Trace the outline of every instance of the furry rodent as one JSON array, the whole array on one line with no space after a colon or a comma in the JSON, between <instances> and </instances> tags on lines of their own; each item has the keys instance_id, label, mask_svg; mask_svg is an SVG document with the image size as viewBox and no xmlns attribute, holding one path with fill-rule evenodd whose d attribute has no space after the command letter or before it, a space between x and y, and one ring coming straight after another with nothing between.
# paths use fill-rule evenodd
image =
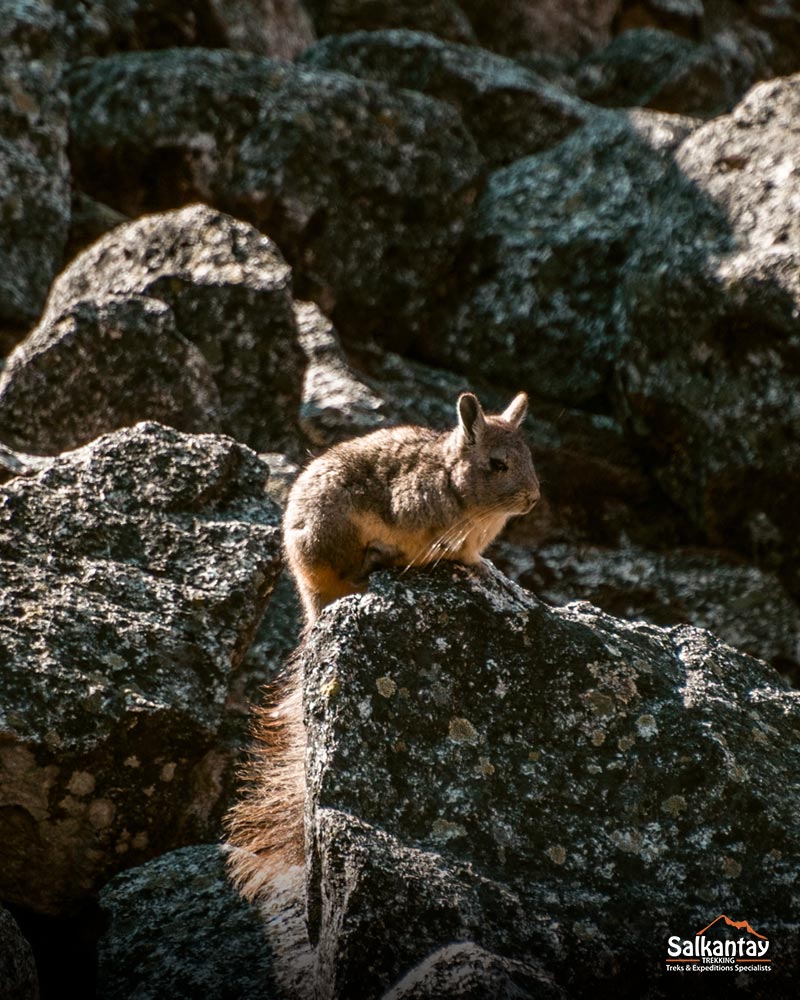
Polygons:
<instances>
[{"instance_id":1,"label":"furry rodent","mask_svg":"<svg viewBox=\"0 0 800 1000\"><path fill-rule=\"evenodd\" d=\"M325 606L336 599L365 589L368 574L378 568L422 566L447 559L474 566L511 516L528 512L541 495L531 456L520 430L527 408L527 396L520 392L501 415L485 415L477 396L466 392L457 399L457 427L445 433L411 425L385 429L334 446L313 461L297 479L289 495L283 523L285 553L303 604L308 629ZM228 822L232 873L244 896L254 899L273 876L303 859L303 832L305 735L302 714L302 677L294 655L276 703L259 710L256 727L256 755L247 796L231 810Z\"/></svg>"}]
</instances>

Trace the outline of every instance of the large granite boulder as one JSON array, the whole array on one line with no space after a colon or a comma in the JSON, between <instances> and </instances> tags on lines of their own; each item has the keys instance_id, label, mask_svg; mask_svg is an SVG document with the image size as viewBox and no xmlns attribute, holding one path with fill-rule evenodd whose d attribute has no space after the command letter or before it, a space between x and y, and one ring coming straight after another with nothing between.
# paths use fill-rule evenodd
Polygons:
<instances>
[{"instance_id":1,"label":"large granite boulder","mask_svg":"<svg viewBox=\"0 0 800 1000\"><path fill-rule=\"evenodd\" d=\"M40 325L15 349L0 378L0 431L12 447L50 453L85 443L98 434L145 419L158 420L188 431L224 430L258 449L298 446L295 416L299 407L305 359L298 344L291 287L291 271L274 243L251 226L201 204L181 210L145 217L116 228L80 255L55 281Z\"/></svg>"},{"instance_id":2,"label":"large granite boulder","mask_svg":"<svg viewBox=\"0 0 800 1000\"><path fill-rule=\"evenodd\" d=\"M430 978L431 954L455 942L471 942L475 949L524 966L559 987L572 998L613 991L620 998L660 997L683 980L664 975L669 937L692 938L724 912L734 921L748 921L759 937L720 922L708 936L770 941L770 996L793 997L799 967L797 886L800 692L790 692L773 669L689 625L668 629L610 618L586 603L551 609L488 567L480 577L460 567L373 577L367 594L344 599L325 611L310 636L303 656L308 733L308 902L318 997L381 997L402 977ZM741 971L734 978L743 995L761 996L763 975Z\"/></svg>"},{"instance_id":3,"label":"large granite boulder","mask_svg":"<svg viewBox=\"0 0 800 1000\"><path fill-rule=\"evenodd\" d=\"M797 212L800 182L795 166L800 150L800 75L757 85L730 115L713 120L688 137L676 153L675 168L662 182L620 291L619 310L624 344L619 410L646 450L662 486L713 543L733 546L767 567L780 570L795 593L800 592L800 539L797 498L800 490L800 392L800 217Z\"/></svg>"},{"instance_id":4,"label":"large granite boulder","mask_svg":"<svg viewBox=\"0 0 800 1000\"><path fill-rule=\"evenodd\" d=\"M591 117L592 109L514 61L476 47L445 42L431 35L409 31L377 31L327 37L303 54L301 62L319 69L337 70L399 88L416 90L454 105L490 166L500 166L554 145Z\"/></svg>"},{"instance_id":5,"label":"large granite boulder","mask_svg":"<svg viewBox=\"0 0 800 1000\"><path fill-rule=\"evenodd\" d=\"M0 432L10 445L36 453L51 454L80 446L107 431L131 425L146 417L189 432L220 430L220 398L213 376L202 353L177 330L173 312L162 302L147 298L98 298L94 300L82 300L49 317L15 348L0 376Z\"/></svg>"},{"instance_id":6,"label":"large granite boulder","mask_svg":"<svg viewBox=\"0 0 800 1000\"><path fill-rule=\"evenodd\" d=\"M0 230L0 327L24 328L39 315L51 280L58 269L67 237L70 215L69 167L67 159L68 109L63 76L64 47L61 37L62 21L45 0L31 0L25 3L3 4L0 20L0 61L2 65L2 86L0 90L0 202L3 206Z\"/></svg>"},{"instance_id":7,"label":"large granite boulder","mask_svg":"<svg viewBox=\"0 0 800 1000\"><path fill-rule=\"evenodd\" d=\"M180 49L115 56L78 67L72 75L72 164L79 183L90 195L128 214L174 206L199 197L271 234L294 268L296 291L333 313L340 330L377 330L387 338L411 325L424 298L450 265L472 201L483 162L457 113L448 105L408 91L396 91L345 75L305 69L242 53Z\"/></svg>"},{"instance_id":8,"label":"large granite boulder","mask_svg":"<svg viewBox=\"0 0 800 1000\"><path fill-rule=\"evenodd\" d=\"M203 0L190 4L167 0L64 0L56 0L65 15L71 57L107 55L117 51L160 49L177 46L224 48L254 52L267 56L290 59L314 40L314 34L309 17L301 0Z\"/></svg>"},{"instance_id":9,"label":"large granite boulder","mask_svg":"<svg viewBox=\"0 0 800 1000\"><path fill-rule=\"evenodd\" d=\"M604 405L617 348L617 330L614 315L615 294L635 236L649 220L652 191L672 168L672 152L691 128L685 119L648 112L599 115L558 146L493 173L471 219L450 292L435 322L436 335L420 338L417 348L426 360L529 390L533 395L579 405Z\"/></svg>"},{"instance_id":10,"label":"large granite boulder","mask_svg":"<svg viewBox=\"0 0 800 1000\"><path fill-rule=\"evenodd\" d=\"M264 495L267 470L252 451L230 439L208 435L189 436L155 424L139 424L51 461L38 475L15 478L0 488L0 669L3 697L0 707L0 841L3 845L0 887L1 898L47 914L70 913L116 870L182 844L219 837L219 819L233 793L237 735L225 711L231 675L251 640L280 567L279 511Z\"/></svg>"}]
</instances>

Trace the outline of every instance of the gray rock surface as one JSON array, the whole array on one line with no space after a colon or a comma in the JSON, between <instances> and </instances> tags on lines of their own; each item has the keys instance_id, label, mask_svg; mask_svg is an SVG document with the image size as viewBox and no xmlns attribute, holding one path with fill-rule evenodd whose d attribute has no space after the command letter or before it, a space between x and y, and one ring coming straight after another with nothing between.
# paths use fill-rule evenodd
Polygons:
<instances>
[{"instance_id":1,"label":"gray rock surface","mask_svg":"<svg viewBox=\"0 0 800 1000\"><path fill-rule=\"evenodd\" d=\"M435 951L454 941L467 941L507 959L535 963L572 997L612 991L623 999L658 995L668 935L691 936L725 911L776 942L770 994L791 997L798 968L796 879L800 693L790 691L772 669L688 625L669 629L619 621L584 603L552 610L489 568L480 579L460 568L442 568L415 575L373 577L369 593L340 601L321 616L305 650L311 850L308 872L310 927L317 950L317 988L319 997L378 997ZM744 995L761 995L761 977L739 973L735 980Z\"/></svg>"},{"instance_id":2,"label":"gray rock surface","mask_svg":"<svg viewBox=\"0 0 800 1000\"><path fill-rule=\"evenodd\" d=\"M2 55L2 85L0 89L0 200L3 210L0 232L0 326L25 327L39 315L50 282L58 268L66 241L70 216L69 169L66 155L68 114L65 86L62 79L64 54L60 18L44 0L28 0L24 3L3 3L0 12L0 51Z\"/></svg>"},{"instance_id":3,"label":"gray rock surface","mask_svg":"<svg viewBox=\"0 0 800 1000\"><path fill-rule=\"evenodd\" d=\"M318 68L346 72L362 78L418 91L452 104L475 139L479 149L491 166L501 166L556 144L592 116L593 109L514 61L476 47L445 42L431 35L409 31L362 32L325 38L301 56L302 64Z\"/></svg>"},{"instance_id":4,"label":"gray rock surface","mask_svg":"<svg viewBox=\"0 0 800 1000\"><path fill-rule=\"evenodd\" d=\"M297 303L296 312L299 340L308 360L303 385L303 401L300 410L300 425L307 438L317 447L327 447L341 440L369 432L387 423L386 406L382 398L364 382L348 363L339 338L332 324L313 303Z\"/></svg>"},{"instance_id":5,"label":"gray rock surface","mask_svg":"<svg viewBox=\"0 0 800 1000\"><path fill-rule=\"evenodd\" d=\"M38 1000L39 994L38 977L30 944L22 934L10 913L0 906L0 995L5 1000Z\"/></svg>"},{"instance_id":6,"label":"gray rock surface","mask_svg":"<svg viewBox=\"0 0 800 1000\"><path fill-rule=\"evenodd\" d=\"M3 845L0 896L42 913L67 914L117 869L184 843L218 836L220 817L232 797L237 749L227 743L226 700L233 670L249 644L281 565L278 512L263 494L267 469L250 450L226 437L189 436L155 424L139 424L54 460L37 476L13 479L0 489L0 667L4 692L0 715L0 841Z\"/></svg>"},{"instance_id":7,"label":"gray rock surface","mask_svg":"<svg viewBox=\"0 0 800 1000\"><path fill-rule=\"evenodd\" d=\"M55 281L40 326L15 350L0 380L0 427L10 444L46 452L81 444L103 431L144 419L158 419L188 430L213 430L219 427L260 450L298 447L295 418L300 402L305 359L298 344L291 290L291 271L273 242L249 225L201 204L145 217L116 228L80 255Z\"/></svg>"},{"instance_id":8,"label":"gray rock surface","mask_svg":"<svg viewBox=\"0 0 800 1000\"><path fill-rule=\"evenodd\" d=\"M475 191L482 160L457 114L447 105L407 91L398 91L340 74L297 68L259 57L221 51L169 50L110 57L79 68L72 74L71 161L80 186L92 196L130 215L199 198L252 223L276 241L294 268L296 293L316 301L348 333L377 330L387 339L411 325L425 296L451 263Z\"/></svg>"},{"instance_id":9,"label":"gray rock surface","mask_svg":"<svg viewBox=\"0 0 800 1000\"><path fill-rule=\"evenodd\" d=\"M173 313L165 303L149 298L98 298L94 300L83 299L48 317L14 350L0 376L0 435L14 447L42 454L52 454L85 444L104 432L132 425L142 418L157 420L188 432L216 431L220 430L220 399L213 375L202 353L177 330Z\"/></svg>"},{"instance_id":10,"label":"gray rock surface","mask_svg":"<svg viewBox=\"0 0 800 1000\"><path fill-rule=\"evenodd\" d=\"M619 35L606 47L583 60L575 70L575 91L584 99L609 107L644 106L659 110L692 114L724 109L735 95L720 67L716 73L709 72L709 51L691 40L664 30L641 28L627 31ZM686 80L702 65L706 71L706 92L698 95Z\"/></svg>"},{"instance_id":11,"label":"gray rock surface","mask_svg":"<svg viewBox=\"0 0 800 1000\"><path fill-rule=\"evenodd\" d=\"M97 998L101 1000L193 1000L205 995L210 1000L269 1000L286 997L277 978L275 956L269 942L275 925L280 925L283 938L303 933L302 915L276 897L272 901L276 911L264 920L256 908L243 902L226 878L223 851L214 844L182 848L118 875L101 890L100 901L110 923L100 942ZM302 994L293 992L291 1000L300 1000Z\"/></svg>"},{"instance_id":12,"label":"gray rock surface","mask_svg":"<svg viewBox=\"0 0 800 1000\"><path fill-rule=\"evenodd\" d=\"M671 168L673 151L690 129L687 119L637 111L599 116L553 149L524 159L493 173L472 217L457 268L453 272L452 291L435 323L440 332L419 342L418 349L426 360L528 390L534 395L575 405L602 402L617 352L617 335L613 311L616 290L635 236L647 222L652 191Z\"/></svg>"},{"instance_id":13,"label":"gray rock surface","mask_svg":"<svg viewBox=\"0 0 800 1000\"><path fill-rule=\"evenodd\" d=\"M435 952L385 994L384 1000L434 1000L445 997L467 1000L553 1000L566 996L549 979L533 966L490 953L470 942L449 945Z\"/></svg>"},{"instance_id":14,"label":"gray rock surface","mask_svg":"<svg viewBox=\"0 0 800 1000\"><path fill-rule=\"evenodd\" d=\"M713 120L687 138L676 154L676 168L661 186L620 291L620 316L625 344L619 410L642 441L662 485L713 543L733 546L766 567L781 570L794 593L800 593L797 498L800 487L800 392L800 259L798 255L800 182L795 166L800 144L800 75L757 85L730 115Z\"/></svg>"},{"instance_id":15,"label":"gray rock surface","mask_svg":"<svg viewBox=\"0 0 800 1000\"><path fill-rule=\"evenodd\" d=\"M167 0L55 0L65 15L71 58L83 56L97 57L119 51L160 49L177 46L220 48L248 51L279 58L290 59L315 39L310 20L301 0L203 0L190 4Z\"/></svg>"},{"instance_id":16,"label":"gray rock surface","mask_svg":"<svg viewBox=\"0 0 800 1000\"><path fill-rule=\"evenodd\" d=\"M374 31L385 29L409 29L429 33L451 41L475 45L476 37L468 18L456 0L397 0L391 4L383 3L378 0L305 0L305 5L311 14L319 36L343 34L359 30Z\"/></svg>"},{"instance_id":17,"label":"gray rock surface","mask_svg":"<svg viewBox=\"0 0 800 1000\"><path fill-rule=\"evenodd\" d=\"M588 600L606 612L627 619L642 619L662 626L687 623L707 629L732 646L768 662L800 681L800 611L774 574L766 573L725 553L700 549L674 549L662 553L632 547L613 549L582 544L554 543L537 548L501 547L497 559L507 573L548 603L562 605L574 600Z\"/></svg>"}]
</instances>

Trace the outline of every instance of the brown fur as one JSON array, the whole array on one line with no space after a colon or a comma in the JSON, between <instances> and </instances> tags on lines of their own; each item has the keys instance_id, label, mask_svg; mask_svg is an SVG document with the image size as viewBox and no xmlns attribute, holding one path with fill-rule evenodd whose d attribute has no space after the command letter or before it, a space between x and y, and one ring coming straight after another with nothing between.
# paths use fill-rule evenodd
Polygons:
<instances>
[{"instance_id":1,"label":"brown fur","mask_svg":"<svg viewBox=\"0 0 800 1000\"><path fill-rule=\"evenodd\" d=\"M511 516L528 511L539 497L539 487L528 448L519 429L528 406L525 394L519 394L502 415L485 416L475 395L463 394L457 402L458 426L444 434L420 427L392 427L335 446L313 461L298 478L290 493L284 517L284 545L310 628L326 605L342 596L364 590L369 573L378 568L422 566L446 559L474 565ZM301 645L289 662L286 678L270 706L258 710L255 727L256 747L247 796L231 810L228 821L232 874L244 895L255 899L277 874L303 859L303 834L305 734L302 713Z\"/></svg>"}]
</instances>

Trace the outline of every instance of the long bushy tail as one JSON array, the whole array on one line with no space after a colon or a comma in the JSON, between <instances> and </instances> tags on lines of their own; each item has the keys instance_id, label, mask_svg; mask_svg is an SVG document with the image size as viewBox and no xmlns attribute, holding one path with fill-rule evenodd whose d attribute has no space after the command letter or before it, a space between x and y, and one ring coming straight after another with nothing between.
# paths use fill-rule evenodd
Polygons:
<instances>
[{"instance_id":1,"label":"long bushy tail","mask_svg":"<svg viewBox=\"0 0 800 1000\"><path fill-rule=\"evenodd\" d=\"M229 873L245 899L255 900L268 888L272 880L294 865L302 864L304 859L305 756L306 736L303 721L302 671L300 660L303 642L286 663L284 677L271 690L266 704L255 711L253 730L254 741L250 760L243 772L245 787L244 798L229 810L226 820L228 843L233 847L228 860Z\"/></svg>"}]
</instances>

